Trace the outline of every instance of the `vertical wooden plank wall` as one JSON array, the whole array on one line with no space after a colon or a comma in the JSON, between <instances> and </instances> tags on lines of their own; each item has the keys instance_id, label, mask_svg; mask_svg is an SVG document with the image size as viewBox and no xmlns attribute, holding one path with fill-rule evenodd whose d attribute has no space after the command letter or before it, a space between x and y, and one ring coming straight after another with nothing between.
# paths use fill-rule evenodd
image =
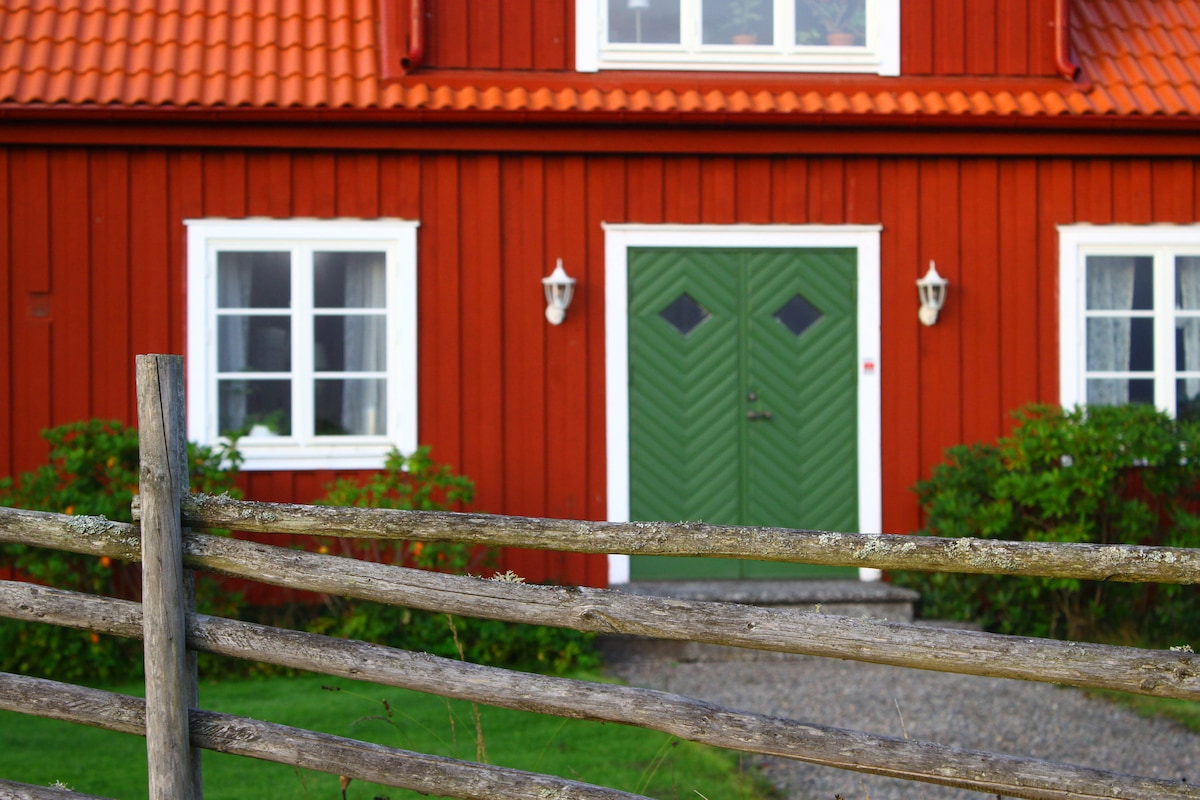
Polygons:
<instances>
[{"instance_id":1,"label":"vertical wooden plank wall","mask_svg":"<svg viewBox=\"0 0 1200 800\"><path fill-rule=\"evenodd\" d=\"M28 434L50 425L53 390L51 374L51 328L56 314L66 315L66 310L52 306L50 263L49 219L51 208L49 176L49 153L34 149L20 153L9 159L9 184L12 197L20 199L9 205L10 268L12 295L8 318L11 324L9 360L13 377L10 386L13 463L29 465L45 453L44 443Z\"/></svg>"},{"instance_id":2,"label":"vertical wooden plank wall","mask_svg":"<svg viewBox=\"0 0 1200 800\"><path fill-rule=\"evenodd\" d=\"M919 231L919 198L923 189L919 181L919 162L914 159L888 159L881 166L881 180L889 189L882 191L881 221L895 235L881 236L881 314L882 342L886 344L881 353L881 395L885 399L886 417L882 426L881 439L884 504L883 531L888 532L913 530L920 525L916 504L912 501L897 503L897 487L910 487L921 476L922 441L933 433L924 429L921 408L928 384L919 385L926 365L921 353L922 331L912 321L917 309L914 281L922 275ZM914 298L911 303L904 299L906 295Z\"/></svg>"},{"instance_id":3,"label":"vertical wooden plank wall","mask_svg":"<svg viewBox=\"0 0 1200 800\"><path fill-rule=\"evenodd\" d=\"M0 471L5 471L12 463L11 459L14 449L14 434L19 422L14 412L13 375L13 345L15 326L12 321L16 311L13 295L13 272L10 246L11 242L9 225L4 224L10 217L12 204L9 180L0 180L0 307L9 323L0 325L0 413L6 412L0 420ZM10 175L9 164L10 153L0 148L0 175ZM14 578L13 567L0 568L0 578L10 580Z\"/></svg>"},{"instance_id":4,"label":"vertical wooden plank wall","mask_svg":"<svg viewBox=\"0 0 1200 800\"><path fill-rule=\"evenodd\" d=\"M1010 428L1009 410L1032 401L1057 400L1056 225L1071 222L1115 223L1190 222L1197 218L1199 184L1193 160L1012 158L629 156L258 152L52 149L30 147L0 152L0 298L7 312L0 324L0 475L34 468L45 456L42 428L91 416L134 420L131 356L140 351L184 351L185 217L393 216L419 220L420 434L436 456L477 481L480 510L597 519L605 517L604 223L873 223L882 224L884 528L898 533L916 528L921 520L909 486L926 475L948 445L994 437ZM310 501L336 476L332 471L249 473L246 488L255 499ZM528 578L604 582L603 559L515 552L509 564ZM561 327L545 323L540 281L559 257L578 282L577 299ZM952 283L948 304L937 327L919 327L914 283L933 258Z\"/></svg>"}]
</instances>

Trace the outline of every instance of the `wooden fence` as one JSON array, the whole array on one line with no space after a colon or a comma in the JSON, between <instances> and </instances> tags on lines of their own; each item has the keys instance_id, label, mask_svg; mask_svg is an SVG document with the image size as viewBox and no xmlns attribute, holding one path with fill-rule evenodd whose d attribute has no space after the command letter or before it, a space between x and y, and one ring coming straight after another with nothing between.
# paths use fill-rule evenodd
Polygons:
<instances>
[{"instance_id":1,"label":"wooden fence","mask_svg":"<svg viewBox=\"0 0 1200 800\"><path fill-rule=\"evenodd\" d=\"M188 603L188 568L286 587L475 617L831 657L968 674L1012 678L1200 700L1200 655L939 629L801 611L639 596L609 590L531 585L441 574L183 531L183 526L415 541L451 541L580 552L724 556L820 564L1189 584L1200 582L1200 549L960 540L728 527L695 523L613 523L259 503L187 494L181 358L143 355L137 360L142 493L134 508L141 527L95 518L0 508L0 541L143 562L144 586L142 604L0 580L0 615L145 639L146 700L13 674L0 674L0 708L146 736L151 798L189 800L203 795L197 750L212 749L444 796L467 798L632 798L628 793L544 775L405 751L196 708L194 654L200 650L514 709L640 726L718 747L1021 798L1200 798L1200 787L1033 759L967 750L737 711L665 692L519 673L380 646L196 614ZM0 796L30 798L81 797L75 794L0 780Z\"/></svg>"}]
</instances>

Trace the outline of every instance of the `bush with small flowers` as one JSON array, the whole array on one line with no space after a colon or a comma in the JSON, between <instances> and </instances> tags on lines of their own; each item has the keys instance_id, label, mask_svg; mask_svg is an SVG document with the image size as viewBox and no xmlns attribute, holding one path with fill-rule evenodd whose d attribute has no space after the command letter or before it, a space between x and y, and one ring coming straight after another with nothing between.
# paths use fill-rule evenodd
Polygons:
<instances>
[{"instance_id":1,"label":"bush with small flowers","mask_svg":"<svg viewBox=\"0 0 1200 800\"><path fill-rule=\"evenodd\" d=\"M131 522L131 503L139 485L139 451L137 430L120 422L91 419L48 429L40 434L49 444L48 462L16 478L0 478L0 505L75 515L99 515L117 522ZM0 619L0 669L66 680L105 681L140 674L142 642L49 625ZM140 565L62 551L15 544L0 545L0 567L12 567L19 577L63 589L135 599L140 593ZM188 443L190 483L196 491L237 494L234 478L240 459L235 448L216 449ZM197 587L197 601L201 610L236 605L236 598L229 598L211 582L199 581Z\"/></svg>"}]
</instances>

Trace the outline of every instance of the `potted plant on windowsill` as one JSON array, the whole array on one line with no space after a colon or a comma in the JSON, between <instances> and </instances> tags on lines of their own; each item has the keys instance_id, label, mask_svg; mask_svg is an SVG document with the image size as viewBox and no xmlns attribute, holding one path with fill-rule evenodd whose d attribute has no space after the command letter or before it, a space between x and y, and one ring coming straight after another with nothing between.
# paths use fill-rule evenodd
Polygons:
<instances>
[{"instance_id":1,"label":"potted plant on windowsill","mask_svg":"<svg viewBox=\"0 0 1200 800\"><path fill-rule=\"evenodd\" d=\"M760 12L761 0L730 0L728 22L729 28L735 32L731 36L731 41L736 45L752 45L757 44L757 34L754 30L755 24L762 21L763 17Z\"/></svg>"},{"instance_id":2,"label":"potted plant on windowsill","mask_svg":"<svg viewBox=\"0 0 1200 800\"><path fill-rule=\"evenodd\" d=\"M243 427L244 435L252 438L275 437L286 435L290 426L285 412L281 408L265 413L247 415L245 423Z\"/></svg>"},{"instance_id":3,"label":"potted plant on windowsill","mask_svg":"<svg viewBox=\"0 0 1200 800\"><path fill-rule=\"evenodd\" d=\"M812 21L820 27L820 31L814 30L805 31L802 36L798 31L797 40L816 43L822 35L825 43L831 46L854 46L863 42L865 27L865 0L803 0L803 5Z\"/></svg>"}]
</instances>

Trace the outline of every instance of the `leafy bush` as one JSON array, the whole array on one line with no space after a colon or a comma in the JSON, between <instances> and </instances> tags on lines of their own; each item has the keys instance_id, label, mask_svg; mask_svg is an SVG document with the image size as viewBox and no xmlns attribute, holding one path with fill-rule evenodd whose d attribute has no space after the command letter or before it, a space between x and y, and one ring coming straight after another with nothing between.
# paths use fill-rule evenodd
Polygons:
<instances>
[{"instance_id":1,"label":"leafy bush","mask_svg":"<svg viewBox=\"0 0 1200 800\"><path fill-rule=\"evenodd\" d=\"M469 618L340 598L328 598L327 613L306 626L313 631L483 663L559 672L598 665L592 635L570 630ZM427 446L407 456L393 449L382 470L362 480L342 479L329 486L318 504L439 511L473 501L474 485L467 477L455 474L448 466L434 462ZM498 560L498 550L456 542L373 541L361 547L372 560L458 574L482 574L493 570ZM349 552L356 548L353 542L342 540L333 545Z\"/></svg>"},{"instance_id":2,"label":"leafy bush","mask_svg":"<svg viewBox=\"0 0 1200 800\"><path fill-rule=\"evenodd\" d=\"M41 435L50 445L47 463L15 479L0 478L0 505L76 515L102 515L113 521L131 522L131 503L139 484L139 452L137 430L116 421L86 420L44 430ZM0 669L39 674L69 680L107 680L126 677L140 671L142 643L83 631L0 619ZM134 598L140 593L140 566L75 553L11 544L0 547L0 565L13 567L31 579L67 590ZM190 484L199 491L237 494L234 479L239 458L235 450L215 449L188 443ZM196 598L203 611L217 603L230 604L212 585L198 581ZM233 470L223 469L222 461L231 462Z\"/></svg>"},{"instance_id":3,"label":"leafy bush","mask_svg":"<svg viewBox=\"0 0 1200 800\"><path fill-rule=\"evenodd\" d=\"M1019 540L1195 547L1200 545L1200 460L1193 451L1200 446L1200 423L1175 419L1144 405L1065 410L1035 405L1017 411L1014 433L997 441L950 448L930 479L915 486L926 516L925 535ZM925 616L975 620L991 630L1022 635L1136 641L1176 644L1200 633L1200 591L1194 586L1130 584L1055 578L1025 578L951 574L895 573L895 582L921 591Z\"/></svg>"},{"instance_id":4,"label":"leafy bush","mask_svg":"<svg viewBox=\"0 0 1200 800\"><path fill-rule=\"evenodd\" d=\"M573 631L466 618L331 597L323 608L249 609L215 581L197 576L197 600L199 611L272 623L289 623L314 631L487 663L556 671L597 664L590 635ZM41 435L51 444L47 463L18 479L0 478L0 505L71 514L103 515L114 521L131 522L130 505L139 483L137 430L113 421L89 420L47 430ZM0 618L0 669L71 681L108 682L141 674L142 642L60 627ZM473 482L434 462L427 447L407 456L393 450L383 470L360 480L342 479L328 486L322 504L441 510L473 500ZM75 591L137 598L140 591L140 567L108 559L20 545L1 545L0 566L12 566L33 580ZM337 539L336 547L385 562L450 572L483 573L495 567L497 550L447 542L355 542ZM233 482L241 459L234 448L223 451L189 444L190 485L198 492L240 494ZM205 676L277 671L271 667L200 654Z\"/></svg>"},{"instance_id":5,"label":"leafy bush","mask_svg":"<svg viewBox=\"0 0 1200 800\"><path fill-rule=\"evenodd\" d=\"M388 456L383 469L362 479L342 478L326 486L326 494L315 502L320 505L440 511L463 504L468 504L474 499L474 485L469 478L454 473L447 465L434 462L429 447L425 445L406 457L395 447ZM476 572L494 565L497 553L494 549L478 548L455 542L416 542L380 540L366 544L367 557L377 561L449 572ZM340 540L326 545L339 547L348 554L354 547L350 540Z\"/></svg>"}]
</instances>

